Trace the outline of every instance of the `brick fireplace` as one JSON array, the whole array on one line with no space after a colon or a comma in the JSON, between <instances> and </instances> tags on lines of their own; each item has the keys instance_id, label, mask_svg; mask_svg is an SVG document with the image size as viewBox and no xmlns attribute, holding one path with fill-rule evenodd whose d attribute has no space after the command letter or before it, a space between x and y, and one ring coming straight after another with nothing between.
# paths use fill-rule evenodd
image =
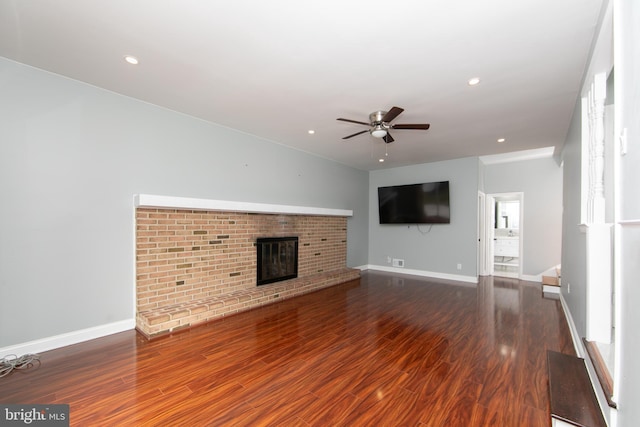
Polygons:
<instances>
[{"instance_id":1,"label":"brick fireplace","mask_svg":"<svg viewBox=\"0 0 640 427\"><path fill-rule=\"evenodd\" d=\"M136 211L136 328L149 338L185 328L220 317L358 278L360 271L346 268L346 217L332 215L283 214L160 208L139 206ZM256 242L258 238L275 237L298 236L298 271L297 278L257 287Z\"/></svg>"},{"instance_id":2,"label":"brick fireplace","mask_svg":"<svg viewBox=\"0 0 640 427\"><path fill-rule=\"evenodd\" d=\"M279 237L257 238L257 286L265 285L279 281L291 279L297 277L298 263L298 236L291 236L287 237Z\"/></svg>"}]
</instances>

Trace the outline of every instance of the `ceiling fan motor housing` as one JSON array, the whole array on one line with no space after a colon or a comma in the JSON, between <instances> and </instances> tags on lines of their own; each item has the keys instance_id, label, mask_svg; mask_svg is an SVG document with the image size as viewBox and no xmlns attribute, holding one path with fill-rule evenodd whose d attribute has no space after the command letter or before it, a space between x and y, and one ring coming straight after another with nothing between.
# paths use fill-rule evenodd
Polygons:
<instances>
[{"instance_id":1,"label":"ceiling fan motor housing","mask_svg":"<svg viewBox=\"0 0 640 427\"><path fill-rule=\"evenodd\" d=\"M386 111L378 111L370 114L369 117L370 122L372 125L379 124L383 123L382 120L387 113Z\"/></svg>"}]
</instances>

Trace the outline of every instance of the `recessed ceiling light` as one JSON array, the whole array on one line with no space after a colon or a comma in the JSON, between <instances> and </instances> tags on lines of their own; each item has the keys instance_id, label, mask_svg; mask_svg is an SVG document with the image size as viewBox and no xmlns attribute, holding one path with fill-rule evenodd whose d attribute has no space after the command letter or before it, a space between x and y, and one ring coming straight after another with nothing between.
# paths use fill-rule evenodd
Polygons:
<instances>
[{"instance_id":1,"label":"recessed ceiling light","mask_svg":"<svg viewBox=\"0 0 640 427\"><path fill-rule=\"evenodd\" d=\"M315 130L308 130L308 134L312 135L315 134Z\"/></svg>"},{"instance_id":2,"label":"recessed ceiling light","mask_svg":"<svg viewBox=\"0 0 640 427\"><path fill-rule=\"evenodd\" d=\"M505 138L500 138L496 140L498 141L496 142L500 143L504 143L506 141Z\"/></svg>"},{"instance_id":3,"label":"recessed ceiling light","mask_svg":"<svg viewBox=\"0 0 640 427\"><path fill-rule=\"evenodd\" d=\"M385 161L384 158L380 158L379 161L381 163Z\"/></svg>"},{"instance_id":4,"label":"recessed ceiling light","mask_svg":"<svg viewBox=\"0 0 640 427\"><path fill-rule=\"evenodd\" d=\"M480 83L480 78L476 77L475 77L468 80L468 85L473 86L474 86Z\"/></svg>"},{"instance_id":5,"label":"recessed ceiling light","mask_svg":"<svg viewBox=\"0 0 640 427\"><path fill-rule=\"evenodd\" d=\"M138 65L139 61L136 57L129 55L125 55L124 58L125 61L130 64L134 65Z\"/></svg>"}]
</instances>

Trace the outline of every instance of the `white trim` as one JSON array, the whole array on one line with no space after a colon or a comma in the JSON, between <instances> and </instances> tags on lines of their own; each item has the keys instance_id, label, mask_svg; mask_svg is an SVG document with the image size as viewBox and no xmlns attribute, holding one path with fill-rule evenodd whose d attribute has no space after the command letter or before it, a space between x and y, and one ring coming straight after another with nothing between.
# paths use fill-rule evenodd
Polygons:
<instances>
[{"instance_id":1,"label":"white trim","mask_svg":"<svg viewBox=\"0 0 640 427\"><path fill-rule=\"evenodd\" d=\"M559 418L557 418L552 415L551 418L552 423L552 427L575 427L575 424L566 422Z\"/></svg>"},{"instance_id":2,"label":"white trim","mask_svg":"<svg viewBox=\"0 0 640 427\"><path fill-rule=\"evenodd\" d=\"M557 276L556 272L559 267L559 265L558 265L551 267L539 274L535 275L530 275L522 274L520 277L521 280L528 281L538 282L542 283L543 279L543 276Z\"/></svg>"},{"instance_id":3,"label":"white trim","mask_svg":"<svg viewBox=\"0 0 640 427\"><path fill-rule=\"evenodd\" d=\"M525 160L529 160L547 158L551 158L553 155L555 147L545 147L543 148L526 150L492 155L480 156L479 159L485 165L505 163Z\"/></svg>"},{"instance_id":4,"label":"white trim","mask_svg":"<svg viewBox=\"0 0 640 427\"><path fill-rule=\"evenodd\" d=\"M134 318L125 320L62 334L6 347L0 348L0 357L12 354L18 356L29 353L38 353L87 341L125 331L135 329L135 322Z\"/></svg>"},{"instance_id":5,"label":"white trim","mask_svg":"<svg viewBox=\"0 0 640 427\"><path fill-rule=\"evenodd\" d=\"M521 274L519 278L521 280L526 281L537 282L541 283L542 281L542 274L534 275L529 275Z\"/></svg>"},{"instance_id":6,"label":"white trim","mask_svg":"<svg viewBox=\"0 0 640 427\"><path fill-rule=\"evenodd\" d=\"M134 196L134 208L131 213L132 217L132 234L131 236L132 240L131 245L132 243L131 250L132 249L130 261L132 264L132 277L131 275L132 283L132 318L136 320L137 312L137 227L136 208L135 208L137 199L135 194Z\"/></svg>"},{"instance_id":7,"label":"white trim","mask_svg":"<svg viewBox=\"0 0 640 427\"><path fill-rule=\"evenodd\" d=\"M165 208L199 210L239 212L274 214L313 215L353 217L353 210L351 210L296 206L271 204L204 199L168 196L141 194L134 195L134 205L137 207L144 207Z\"/></svg>"},{"instance_id":8,"label":"white trim","mask_svg":"<svg viewBox=\"0 0 640 427\"><path fill-rule=\"evenodd\" d=\"M632 220L622 220L618 221L618 224L621 226L639 226L640 224L640 219L636 219Z\"/></svg>"},{"instance_id":9,"label":"white trim","mask_svg":"<svg viewBox=\"0 0 640 427\"><path fill-rule=\"evenodd\" d=\"M486 217L491 214L487 210L487 197L485 193L481 191L478 191L478 216L478 254L477 269L480 276L487 276L491 274L489 258L493 245L492 234Z\"/></svg>"},{"instance_id":10,"label":"white trim","mask_svg":"<svg viewBox=\"0 0 640 427\"><path fill-rule=\"evenodd\" d=\"M478 282L478 277L474 276L467 276L450 274L419 270L375 265L367 265L364 269L411 275L434 278L450 280L463 282L477 284Z\"/></svg>"},{"instance_id":11,"label":"white trim","mask_svg":"<svg viewBox=\"0 0 640 427\"><path fill-rule=\"evenodd\" d=\"M558 294L560 294L560 288L559 286L551 285L544 285L543 283L543 293Z\"/></svg>"},{"instance_id":12,"label":"white trim","mask_svg":"<svg viewBox=\"0 0 640 427\"><path fill-rule=\"evenodd\" d=\"M586 236L586 340L604 343L611 343L612 319L612 291L613 267L612 263L613 257L612 238L612 225L603 223L590 224Z\"/></svg>"},{"instance_id":13,"label":"white trim","mask_svg":"<svg viewBox=\"0 0 640 427\"><path fill-rule=\"evenodd\" d=\"M569 327L575 351L577 356L581 358L585 358L585 354L581 339L574 321L569 308L564 297L562 293L560 293L560 299L562 308Z\"/></svg>"}]
</instances>

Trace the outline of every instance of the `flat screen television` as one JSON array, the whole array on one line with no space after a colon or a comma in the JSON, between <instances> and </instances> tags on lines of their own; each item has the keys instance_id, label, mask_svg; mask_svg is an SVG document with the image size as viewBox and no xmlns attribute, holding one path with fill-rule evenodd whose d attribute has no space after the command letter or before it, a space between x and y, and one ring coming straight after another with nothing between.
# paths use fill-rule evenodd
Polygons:
<instances>
[{"instance_id":1,"label":"flat screen television","mask_svg":"<svg viewBox=\"0 0 640 427\"><path fill-rule=\"evenodd\" d=\"M381 224L450 224L450 210L449 181L438 182L382 187L378 187L379 220Z\"/></svg>"}]
</instances>

